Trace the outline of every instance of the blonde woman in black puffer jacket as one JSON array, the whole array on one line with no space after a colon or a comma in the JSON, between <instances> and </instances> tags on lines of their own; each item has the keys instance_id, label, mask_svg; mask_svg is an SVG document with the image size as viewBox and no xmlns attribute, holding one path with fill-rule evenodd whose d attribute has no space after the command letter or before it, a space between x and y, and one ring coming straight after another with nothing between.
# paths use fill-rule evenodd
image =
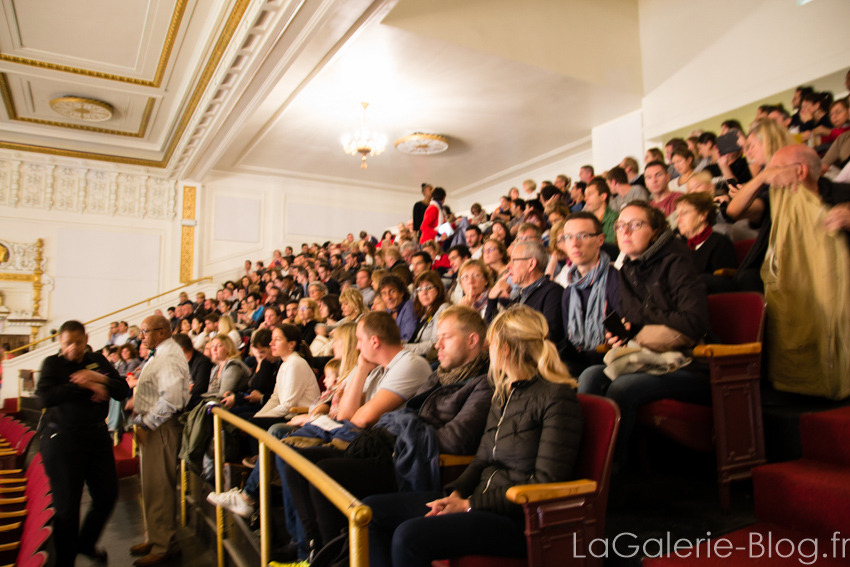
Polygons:
<instances>
[{"instance_id":1,"label":"blonde woman in black puffer jacket","mask_svg":"<svg viewBox=\"0 0 850 567\"><path fill-rule=\"evenodd\" d=\"M556 482L570 480L580 443L583 421L575 390L576 383L560 360L555 345L546 339L549 331L544 316L527 306L515 306L500 314L493 322L487 334L490 347L490 375L495 392L484 435L474 460L459 479L445 487L445 493L418 493L372 496L363 501L372 507L373 519L369 529L371 566L426 567L434 560L477 554L511 557L525 557L526 549L521 507L508 501L505 496L509 487L520 484Z\"/></svg>"}]
</instances>

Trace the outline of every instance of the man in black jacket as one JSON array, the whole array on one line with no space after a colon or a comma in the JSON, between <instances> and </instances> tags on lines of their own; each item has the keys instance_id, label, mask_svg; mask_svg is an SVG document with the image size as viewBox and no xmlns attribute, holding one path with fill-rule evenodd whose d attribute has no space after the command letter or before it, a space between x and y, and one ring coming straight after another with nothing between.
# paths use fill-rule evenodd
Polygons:
<instances>
[{"instance_id":1,"label":"man in black jacket","mask_svg":"<svg viewBox=\"0 0 850 567\"><path fill-rule=\"evenodd\" d=\"M184 354L189 365L191 381L190 400L186 407L187 411L195 407L201 400L201 395L207 391L213 365L209 358L200 352L194 349L190 338L184 334L176 334L172 338L180 347Z\"/></svg>"},{"instance_id":2,"label":"man in black jacket","mask_svg":"<svg viewBox=\"0 0 850 567\"><path fill-rule=\"evenodd\" d=\"M506 277L499 279L490 290L487 311L488 322L496 315L497 302L505 305L518 303L529 306L543 314L549 327L549 339L557 345L565 338L561 310L561 300L564 288L551 280L543 273L548 263L548 254L541 241L527 240L515 244L511 253L508 272L514 285L519 286L520 293L511 300L511 287Z\"/></svg>"},{"instance_id":3,"label":"man in black jacket","mask_svg":"<svg viewBox=\"0 0 850 567\"><path fill-rule=\"evenodd\" d=\"M118 494L118 482L111 440L105 423L110 398L123 402L129 389L114 367L100 354L87 350L87 337L84 326L76 321L67 321L59 329L60 353L46 358L43 363L37 390L39 401L45 410L40 449L51 485L55 510L54 533L57 567L74 567L76 554L82 554L100 563L106 563L107 553L94 547L113 509ZM79 515L83 484L88 487L92 502L81 530Z\"/></svg>"}]
</instances>

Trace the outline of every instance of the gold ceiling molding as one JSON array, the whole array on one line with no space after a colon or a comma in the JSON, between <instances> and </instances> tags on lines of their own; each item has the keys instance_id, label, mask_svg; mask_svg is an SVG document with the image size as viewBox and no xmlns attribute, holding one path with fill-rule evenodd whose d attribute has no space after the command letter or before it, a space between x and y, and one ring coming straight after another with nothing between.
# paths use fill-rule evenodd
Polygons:
<instances>
[{"instance_id":1,"label":"gold ceiling molding","mask_svg":"<svg viewBox=\"0 0 850 567\"><path fill-rule=\"evenodd\" d=\"M237 0L235 5L218 39L186 108L172 136L162 160L155 160L123 157L113 155L62 149L28 144L0 142L0 149L15 151L31 152L70 158L148 167L165 168L174 152L178 143L186 129L230 41L247 9L250 4L251 0Z\"/></svg>"},{"instance_id":2,"label":"gold ceiling molding","mask_svg":"<svg viewBox=\"0 0 850 567\"><path fill-rule=\"evenodd\" d=\"M177 0L153 80L148 80L105 73L35 60L0 53L0 60L12 63L95 78L157 88L160 86L176 39L177 32L180 26L188 0Z\"/></svg>"},{"instance_id":3,"label":"gold ceiling molding","mask_svg":"<svg viewBox=\"0 0 850 567\"><path fill-rule=\"evenodd\" d=\"M10 120L34 124L56 127L66 128L89 132L137 138L144 138L146 134L147 129L153 110L155 103L155 99L151 97L148 98L140 123L139 128L137 132L128 132L104 128L40 119L18 116L5 73L0 73L0 96L2 96L3 102Z\"/></svg>"}]
</instances>

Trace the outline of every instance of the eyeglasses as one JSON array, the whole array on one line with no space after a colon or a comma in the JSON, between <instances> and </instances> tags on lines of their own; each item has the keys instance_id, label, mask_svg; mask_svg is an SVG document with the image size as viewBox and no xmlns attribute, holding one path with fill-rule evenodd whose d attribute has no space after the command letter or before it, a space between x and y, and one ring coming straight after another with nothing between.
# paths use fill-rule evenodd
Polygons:
<instances>
[{"instance_id":1,"label":"eyeglasses","mask_svg":"<svg viewBox=\"0 0 850 567\"><path fill-rule=\"evenodd\" d=\"M298 311L303 312L311 311L313 309L310 307L300 307L299 306Z\"/></svg>"},{"instance_id":2,"label":"eyeglasses","mask_svg":"<svg viewBox=\"0 0 850 567\"><path fill-rule=\"evenodd\" d=\"M494 252L500 250L496 247L486 247L488 248L484 248L483 251L485 253L489 253Z\"/></svg>"},{"instance_id":3,"label":"eyeglasses","mask_svg":"<svg viewBox=\"0 0 850 567\"><path fill-rule=\"evenodd\" d=\"M460 277L460 281L463 282L473 280L477 280L484 279L484 275L477 273L473 274L464 274L464 275Z\"/></svg>"},{"instance_id":4,"label":"eyeglasses","mask_svg":"<svg viewBox=\"0 0 850 567\"><path fill-rule=\"evenodd\" d=\"M566 233L562 234L557 240L558 243L568 242L574 239L579 242L584 241L599 235L601 233L586 233L582 233L572 234Z\"/></svg>"},{"instance_id":5,"label":"eyeglasses","mask_svg":"<svg viewBox=\"0 0 850 567\"><path fill-rule=\"evenodd\" d=\"M649 222L642 220L634 220L627 223L625 222L615 222L613 227L616 232L624 232L631 233L640 229Z\"/></svg>"},{"instance_id":6,"label":"eyeglasses","mask_svg":"<svg viewBox=\"0 0 850 567\"><path fill-rule=\"evenodd\" d=\"M514 263L520 261L533 259L530 257L520 257L518 258L511 258L509 261L509 263Z\"/></svg>"},{"instance_id":7,"label":"eyeglasses","mask_svg":"<svg viewBox=\"0 0 850 567\"><path fill-rule=\"evenodd\" d=\"M436 289L436 287L432 285L427 285L416 288L415 292L419 293L423 293Z\"/></svg>"},{"instance_id":8,"label":"eyeglasses","mask_svg":"<svg viewBox=\"0 0 850 567\"><path fill-rule=\"evenodd\" d=\"M153 329L147 329L149 330L144 329L140 329L140 334L142 335L149 334L153 332L162 330L166 330L166 328L157 328Z\"/></svg>"}]
</instances>

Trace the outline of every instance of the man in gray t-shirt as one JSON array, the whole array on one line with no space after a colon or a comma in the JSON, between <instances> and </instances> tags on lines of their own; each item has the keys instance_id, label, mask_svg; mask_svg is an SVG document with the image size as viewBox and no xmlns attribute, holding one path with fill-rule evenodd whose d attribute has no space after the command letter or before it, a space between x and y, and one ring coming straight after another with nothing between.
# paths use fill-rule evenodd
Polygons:
<instances>
[{"instance_id":1,"label":"man in gray t-shirt","mask_svg":"<svg viewBox=\"0 0 850 567\"><path fill-rule=\"evenodd\" d=\"M399 329L391 314L384 312L371 312L358 321L356 333L358 349L360 353L358 364L346 380L345 389L339 404L337 421L348 420L359 427L366 427L374 424L384 413L397 409L410 398L431 374L430 366L424 358L403 350Z\"/></svg>"}]
</instances>

